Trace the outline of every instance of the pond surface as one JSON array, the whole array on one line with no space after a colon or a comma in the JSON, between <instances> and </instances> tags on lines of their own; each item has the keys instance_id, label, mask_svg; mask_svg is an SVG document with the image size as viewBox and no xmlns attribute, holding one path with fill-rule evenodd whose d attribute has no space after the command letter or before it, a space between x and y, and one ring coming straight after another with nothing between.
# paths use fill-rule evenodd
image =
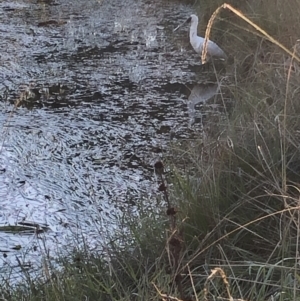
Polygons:
<instances>
[{"instance_id":1,"label":"pond surface","mask_svg":"<svg viewBox=\"0 0 300 301\"><path fill-rule=\"evenodd\" d=\"M170 138L178 140L191 137L198 132L200 125L190 128L191 112L195 112L194 105L212 97L220 87L212 82L202 98L200 82L211 81L200 64L199 56L195 54L188 42L187 29L173 35L172 30L193 12L193 8L173 1L119 0L95 1L74 0L38 1L1 1L0 6L1 21L0 104L1 145L0 158L0 234L1 270L18 265L16 257L24 264L33 265L46 245L49 250L75 245L83 241L96 249L110 232L118 229L120 216L125 212L129 214L136 212L139 204L155 198L157 186L153 172L153 163L166 152Z\"/></svg>"}]
</instances>

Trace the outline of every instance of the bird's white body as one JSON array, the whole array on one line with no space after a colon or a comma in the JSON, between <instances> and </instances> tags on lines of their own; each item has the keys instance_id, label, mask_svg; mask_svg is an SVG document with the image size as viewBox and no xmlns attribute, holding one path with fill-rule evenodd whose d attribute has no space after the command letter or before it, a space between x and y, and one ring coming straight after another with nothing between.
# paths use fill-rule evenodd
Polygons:
<instances>
[{"instance_id":1,"label":"bird's white body","mask_svg":"<svg viewBox=\"0 0 300 301\"><path fill-rule=\"evenodd\" d=\"M190 42L192 46L197 53L201 54L203 49L205 39L204 38L197 35L198 19L197 15L192 14L188 20L184 23L191 22L190 28L189 39L190 37ZM227 55L225 53L217 44L210 40L208 40L207 47L207 56L210 57L223 59L227 59ZM183 25L179 26L174 30L176 30Z\"/></svg>"}]
</instances>

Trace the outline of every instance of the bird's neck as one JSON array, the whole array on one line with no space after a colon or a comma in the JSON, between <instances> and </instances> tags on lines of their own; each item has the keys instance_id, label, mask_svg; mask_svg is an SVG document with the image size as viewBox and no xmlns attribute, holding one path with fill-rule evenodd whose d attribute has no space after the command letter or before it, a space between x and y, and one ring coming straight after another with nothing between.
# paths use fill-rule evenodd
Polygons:
<instances>
[{"instance_id":1,"label":"bird's neck","mask_svg":"<svg viewBox=\"0 0 300 301\"><path fill-rule=\"evenodd\" d=\"M195 23L191 25L190 30L190 38L191 40L197 36L197 25L199 25Z\"/></svg>"}]
</instances>

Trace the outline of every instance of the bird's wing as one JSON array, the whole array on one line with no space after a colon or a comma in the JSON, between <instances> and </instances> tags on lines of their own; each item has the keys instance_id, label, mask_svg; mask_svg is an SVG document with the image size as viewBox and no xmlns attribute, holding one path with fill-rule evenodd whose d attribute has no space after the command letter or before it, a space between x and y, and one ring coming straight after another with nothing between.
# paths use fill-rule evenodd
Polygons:
<instances>
[{"instance_id":1,"label":"bird's wing","mask_svg":"<svg viewBox=\"0 0 300 301\"><path fill-rule=\"evenodd\" d=\"M227 57L225 53L217 44L210 40L209 39L208 46L208 55L214 57L218 57L225 58Z\"/></svg>"}]
</instances>

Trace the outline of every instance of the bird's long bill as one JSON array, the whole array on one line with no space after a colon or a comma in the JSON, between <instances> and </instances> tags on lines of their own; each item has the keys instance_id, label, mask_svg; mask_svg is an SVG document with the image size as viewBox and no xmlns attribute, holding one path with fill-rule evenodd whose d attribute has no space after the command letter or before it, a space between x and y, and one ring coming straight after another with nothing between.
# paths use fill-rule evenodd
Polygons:
<instances>
[{"instance_id":1,"label":"bird's long bill","mask_svg":"<svg viewBox=\"0 0 300 301\"><path fill-rule=\"evenodd\" d=\"M181 24L176 27L173 31L174 33L176 31L183 26L191 21L191 17L188 18L188 19Z\"/></svg>"}]
</instances>

